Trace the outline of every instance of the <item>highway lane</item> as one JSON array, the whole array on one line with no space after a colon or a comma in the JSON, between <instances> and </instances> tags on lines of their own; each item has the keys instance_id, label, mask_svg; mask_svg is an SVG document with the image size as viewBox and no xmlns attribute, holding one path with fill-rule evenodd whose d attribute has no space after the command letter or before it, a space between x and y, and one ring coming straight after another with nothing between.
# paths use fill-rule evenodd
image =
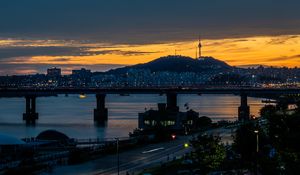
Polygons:
<instances>
[{"instance_id":1,"label":"highway lane","mask_svg":"<svg viewBox=\"0 0 300 175\"><path fill-rule=\"evenodd\" d=\"M158 157L154 159L150 159L142 164L135 166L128 167L128 168L121 171L120 174L126 174L126 172L132 173L135 172L140 172L145 169L148 168L158 166L162 164L163 163L173 160L173 157L175 157L179 158L184 155L192 151L192 148L184 148L186 149L181 149L174 152L172 152L172 157L168 155L161 155ZM114 174L116 174L115 172Z\"/></svg>"},{"instance_id":2,"label":"highway lane","mask_svg":"<svg viewBox=\"0 0 300 175\"><path fill-rule=\"evenodd\" d=\"M143 169L155 166L158 166L165 162L173 160L173 156L178 158L192 151L192 147L184 148L184 143L188 143L189 140L192 139L192 136L183 136L176 141L176 143L169 147L158 147L151 150L152 149L148 150L146 148L144 152L149 153L150 154L146 157L120 165L120 173L121 175L126 174L126 172L132 173L133 172L137 173L138 172L142 171ZM231 128L217 128L215 129L209 130L205 132L206 134L219 135L221 138L221 142L224 144L232 144L233 140L232 136L233 129ZM97 174L106 175L113 174L117 175L117 166L111 168L94 173ZM161 149L161 148L165 148L166 149ZM158 146L162 144L157 145Z\"/></svg>"},{"instance_id":3,"label":"highway lane","mask_svg":"<svg viewBox=\"0 0 300 175\"><path fill-rule=\"evenodd\" d=\"M151 153L146 157L139 159L120 165L120 174L126 174L126 172L132 173L135 172L135 173L147 168L156 164L159 165L162 163L173 160L174 157L179 157L184 155L192 150L191 148L184 148L183 144L179 144L168 148L166 149ZM117 166L116 166L109 169L97 172L95 173L98 174L108 174L117 174Z\"/></svg>"},{"instance_id":4,"label":"highway lane","mask_svg":"<svg viewBox=\"0 0 300 175\"><path fill-rule=\"evenodd\" d=\"M120 174L126 174L127 171L134 172L139 171L146 167L156 163L160 163L163 161L167 161L169 155L169 160L173 159L174 156L178 157L183 155L186 153L191 151L191 148L184 148L184 143L187 143L191 136L183 136L179 137L175 140L163 143L153 144L148 145L131 150L125 152L121 152L119 156L120 156ZM117 155L109 155L107 156L103 156L102 158L78 165L57 167L52 172L47 174L69 175L68 174L72 175L77 174L81 175L92 174L90 175L99 174L117 174Z\"/></svg>"}]
</instances>

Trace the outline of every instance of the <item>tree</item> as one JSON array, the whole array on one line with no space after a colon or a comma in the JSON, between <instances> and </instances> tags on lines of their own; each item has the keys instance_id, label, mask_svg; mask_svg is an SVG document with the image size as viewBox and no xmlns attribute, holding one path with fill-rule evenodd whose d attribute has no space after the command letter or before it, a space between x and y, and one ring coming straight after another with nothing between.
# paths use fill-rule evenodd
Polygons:
<instances>
[{"instance_id":1,"label":"tree","mask_svg":"<svg viewBox=\"0 0 300 175\"><path fill-rule=\"evenodd\" d=\"M207 173L220 167L220 166L223 162L226 156L226 151L224 146L220 142L220 137L216 137L211 135L199 135L196 139L192 140L191 143L195 151L194 150L193 155L192 157L195 162L197 162L203 172L203 173Z\"/></svg>"},{"instance_id":2,"label":"tree","mask_svg":"<svg viewBox=\"0 0 300 175\"><path fill-rule=\"evenodd\" d=\"M212 123L212 121L209 117L203 116L199 118L198 119L196 124L197 128L203 129L207 129L207 128L211 127Z\"/></svg>"},{"instance_id":3,"label":"tree","mask_svg":"<svg viewBox=\"0 0 300 175\"><path fill-rule=\"evenodd\" d=\"M265 118L268 119L272 116L275 115L275 114L277 110L275 106L273 105L267 105L263 107L260 111L260 116Z\"/></svg>"},{"instance_id":4,"label":"tree","mask_svg":"<svg viewBox=\"0 0 300 175\"><path fill-rule=\"evenodd\" d=\"M276 174L280 174L277 172L282 172L284 174L298 174L298 168L300 164L300 140L299 142L300 134L300 101L296 101L297 108L293 111L287 112L285 108L280 107L283 104L290 99L286 99L292 97L281 98L280 100L279 107L269 106L264 107L261 111L261 116L266 118L268 121L267 127L268 129L268 135L271 141L272 145L276 150L277 154L274 159L264 157L263 162L264 165L262 170L266 170L270 174L271 170L277 170ZM267 169L268 165L269 164L271 168Z\"/></svg>"},{"instance_id":5,"label":"tree","mask_svg":"<svg viewBox=\"0 0 300 175\"><path fill-rule=\"evenodd\" d=\"M256 136L254 132L256 129L253 123L248 123L241 126L237 129L236 134L234 137L234 142L232 146L234 151L240 154L243 161L249 162L253 162L251 161L255 160L256 144Z\"/></svg>"}]
</instances>

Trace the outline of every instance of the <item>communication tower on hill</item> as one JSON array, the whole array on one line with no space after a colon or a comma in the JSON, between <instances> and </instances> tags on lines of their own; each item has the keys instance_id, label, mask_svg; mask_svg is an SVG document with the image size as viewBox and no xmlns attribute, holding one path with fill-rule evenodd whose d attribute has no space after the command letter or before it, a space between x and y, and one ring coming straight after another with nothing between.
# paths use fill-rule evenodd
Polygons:
<instances>
[{"instance_id":1,"label":"communication tower on hill","mask_svg":"<svg viewBox=\"0 0 300 175\"><path fill-rule=\"evenodd\" d=\"M198 51L199 53L199 58L203 57L202 56L201 47L202 49L201 39L199 35Z\"/></svg>"}]
</instances>

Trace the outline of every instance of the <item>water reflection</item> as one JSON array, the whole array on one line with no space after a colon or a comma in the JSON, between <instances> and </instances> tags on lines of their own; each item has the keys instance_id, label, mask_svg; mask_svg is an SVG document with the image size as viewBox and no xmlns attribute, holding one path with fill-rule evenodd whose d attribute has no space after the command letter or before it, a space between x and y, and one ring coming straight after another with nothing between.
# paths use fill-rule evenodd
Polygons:
<instances>
[{"instance_id":1,"label":"water reflection","mask_svg":"<svg viewBox=\"0 0 300 175\"><path fill-rule=\"evenodd\" d=\"M106 106L108 109L108 122L101 124L95 124L93 118L93 111L96 105L96 99L94 95L88 95L84 98L81 98L77 95L71 95L67 96L63 95L56 97L43 97L37 98L37 111L39 114L39 119L35 126L26 127L22 119L22 114L25 110L25 98L4 98L0 99L0 132L19 137L35 137L40 132L49 129L55 129L66 134L71 137L81 138L106 137L119 137L128 136L128 133L138 126L138 113L150 108L157 109L157 103L161 103L166 101L165 96L151 94L146 95L132 95L128 96L112 95L107 95L106 102ZM187 102L189 108L199 112L200 116L207 116L215 120L235 120L237 116L237 108L240 102L240 97L232 95L178 95L178 105L183 112L187 110L185 105ZM263 105L261 102L262 99L249 97L248 100L251 114L257 116L260 109Z\"/></svg>"}]
</instances>

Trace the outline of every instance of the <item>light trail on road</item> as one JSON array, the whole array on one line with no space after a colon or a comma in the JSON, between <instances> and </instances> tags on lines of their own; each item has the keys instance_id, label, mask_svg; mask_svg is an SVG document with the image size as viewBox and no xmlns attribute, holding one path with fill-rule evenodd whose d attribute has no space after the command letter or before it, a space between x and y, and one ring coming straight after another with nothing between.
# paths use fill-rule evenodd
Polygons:
<instances>
[{"instance_id":1,"label":"light trail on road","mask_svg":"<svg viewBox=\"0 0 300 175\"><path fill-rule=\"evenodd\" d=\"M185 149L183 146L183 144L179 144L166 149L158 148L151 150L149 150L153 152L153 150L157 151L157 152L147 155L149 157L145 157L128 162L120 165L120 168L121 172L125 172L125 173L130 171L131 172L136 171L143 168L155 163L160 162L164 159L165 159L171 154L178 156L176 153L184 153L184 154L191 151L191 149ZM98 175L118 174L117 173L117 166L114 166L114 167L98 172L94 173ZM186 150L183 152L179 152L183 150Z\"/></svg>"}]
</instances>

